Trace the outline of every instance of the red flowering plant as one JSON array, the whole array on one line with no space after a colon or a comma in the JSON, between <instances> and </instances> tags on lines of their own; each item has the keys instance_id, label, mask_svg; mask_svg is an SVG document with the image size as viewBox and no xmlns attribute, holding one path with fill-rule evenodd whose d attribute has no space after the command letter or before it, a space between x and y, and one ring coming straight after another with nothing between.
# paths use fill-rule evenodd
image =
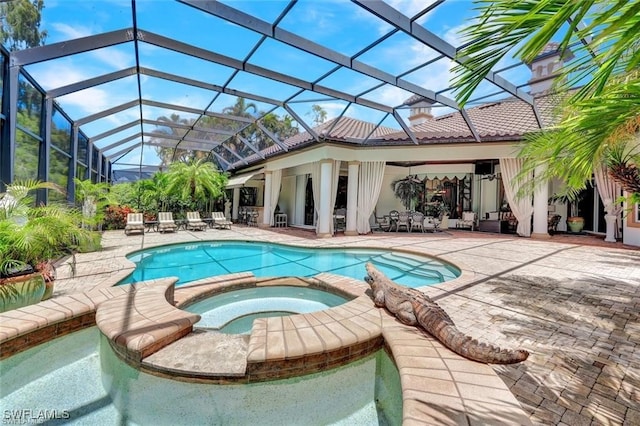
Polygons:
<instances>
[{"instance_id":1,"label":"red flowering plant","mask_svg":"<svg viewBox=\"0 0 640 426\"><path fill-rule=\"evenodd\" d=\"M127 216L129 213L133 213L136 211L134 209L128 206L110 206L106 208L104 222L106 229L110 230L117 229L123 229L126 225Z\"/></svg>"}]
</instances>

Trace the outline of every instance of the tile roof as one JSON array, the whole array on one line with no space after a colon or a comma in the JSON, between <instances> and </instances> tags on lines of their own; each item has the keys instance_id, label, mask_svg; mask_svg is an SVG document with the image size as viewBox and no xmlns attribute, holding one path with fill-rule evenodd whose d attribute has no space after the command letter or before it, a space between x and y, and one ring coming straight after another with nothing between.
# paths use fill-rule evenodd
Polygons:
<instances>
[{"instance_id":1,"label":"tile roof","mask_svg":"<svg viewBox=\"0 0 640 426\"><path fill-rule=\"evenodd\" d=\"M482 142L483 141L519 140L527 133L540 129L531 105L515 98L508 98L503 100L472 107L466 111ZM313 129L321 141L329 141L361 144L366 140L367 146L398 146L414 144L404 131L382 126L378 127L373 123L347 117L339 117L321 124ZM445 115L436 117L411 128L419 144L461 143L475 141L472 133L459 111ZM543 126L547 127L553 124L556 110L560 104L561 95L544 95L534 98ZM317 143L308 132L302 132L285 140L282 144L291 150ZM260 152L266 158L284 152L283 148L275 144ZM261 160L260 156L255 154L246 158L247 162L251 163ZM238 162L233 165L240 167L242 163Z\"/></svg>"}]
</instances>

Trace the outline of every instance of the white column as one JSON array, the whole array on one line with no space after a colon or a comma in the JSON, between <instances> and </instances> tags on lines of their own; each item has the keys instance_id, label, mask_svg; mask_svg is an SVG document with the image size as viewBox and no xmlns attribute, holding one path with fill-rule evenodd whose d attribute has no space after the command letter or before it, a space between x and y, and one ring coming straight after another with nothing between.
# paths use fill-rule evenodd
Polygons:
<instances>
[{"instance_id":1,"label":"white column","mask_svg":"<svg viewBox=\"0 0 640 426\"><path fill-rule=\"evenodd\" d=\"M356 161L352 161L348 163L347 203L347 211L345 235L348 236L353 236L358 235L356 222L357 216L357 210L358 202L357 198L358 190L358 180L359 166L360 162Z\"/></svg>"},{"instance_id":2,"label":"white column","mask_svg":"<svg viewBox=\"0 0 640 426\"><path fill-rule=\"evenodd\" d=\"M548 203L549 193L548 189L549 183L547 180L543 180L538 184L534 190L533 201L534 208L533 219L533 227L531 237L534 238L550 238L548 231ZM535 169L535 175L538 176L542 175L544 170L541 166Z\"/></svg>"},{"instance_id":3,"label":"white column","mask_svg":"<svg viewBox=\"0 0 640 426\"><path fill-rule=\"evenodd\" d=\"M293 222L293 224L304 225L305 215L305 203L306 189L307 179L306 175L296 175L296 185L295 208L295 212Z\"/></svg>"},{"instance_id":4,"label":"white column","mask_svg":"<svg viewBox=\"0 0 640 426\"><path fill-rule=\"evenodd\" d=\"M265 178L265 182L263 198L264 202L263 206L263 220L262 227L270 227L270 216L273 214L271 204L272 178L272 171L264 171Z\"/></svg>"},{"instance_id":5,"label":"white column","mask_svg":"<svg viewBox=\"0 0 640 426\"><path fill-rule=\"evenodd\" d=\"M330 223L333 219L333 212L330 211L330 201L332 194L331 188L332 178L333 164L332 160L322 160L321 164L320 179L320 202L317 235L320 237L332 237L330 230Z\"/></svg>"},{"instance_id":6,"label":"white column","mask_svg":"<svg viewBox=\"0 0 640 426\"><path fill-rule=\"evenodd\" d=\"M239 187L235 187L234 189L233 187L232 216L232 220L237 222L238 218L239 205L240 195L240 189Z\"/></svg>"}]
</instances>

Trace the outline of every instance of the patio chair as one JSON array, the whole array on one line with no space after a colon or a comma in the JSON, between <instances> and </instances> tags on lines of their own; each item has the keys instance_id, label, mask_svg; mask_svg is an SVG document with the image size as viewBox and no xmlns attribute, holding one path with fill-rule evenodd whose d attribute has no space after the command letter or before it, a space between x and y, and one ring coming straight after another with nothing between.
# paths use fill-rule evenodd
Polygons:
<instances>
[{"instance_id":1,"label":"patio chair","mask_svg":"<svg viewBox=\"0 0 640 426\"><path fill-rule=\"evenodd\" d=\"M142 213L127 213L127 222L124 231L127 236L132 232L137 232L144 233L145 227L144 222L144 218Z\"/></svg>"},{"instance_id":2,"label":"patio chair","mask_svg":"<svg viewBox=\"0 0 640 426\"><path fill-rule=\"evenodd\" d=\"M176 232L178 227L176 223L173 218L172 212L158 212L158 232L164 233L165 232Z\"/></svg>"},{"instance_id":3,"label":"patio chair","mask_svg":"<svg viewBox=\"0 0 640 426\"><path fill-rule=\"evenodd\" d=\"M216 212L212 212L213 225L219 229L228 228L226 229L231 229L232 222L231 221L226 219L223 212L218 211Z\"/></svg>"},{"instance_id":4,"label":"patio chair","mask_svg":"<svg viewBox=\"0 0 640 426\"><path fill-rule=\"evenodd\" d=\"M389 231L390 230L391 231L393 229L397 229L397 224L399 216L399 212L396 210L391 210L389 213L390 225Z\"/></svg>"},{"instance_id":5,"label":"patio chair","mask_svg":"<svg viewBox=\"0 0 640 426\"><path fill-rule=\"evenodd\" d=\"M404 211L406 212L401 212L398 214L398 218L396 222L395 227L396 232L398 231L400 227L404 227L409 233L410 229L410 216L409 212Z\"/></svg>"},{"instance_id":6,"label":"patio chair","mask_svg":"<svg viewBox=\"0 0 640 426\"><path fill-rule=\"evenodd\" d=\"M423 227L425 231L436 232L438 225L435 218L432 216L426 216L424 219L423 223Z\"/></svg>"},{"instance_id":7,"label":"patio chair","mask_svg":"<svg viewBox=\"0 0 640 426\"><path fill-rule=\"evenodd\" d=\"M339 208L334 211L333 219L334 223L334 231L344 231L346 228L346 212L347 212L345 208Z\"/></svg>"},{"instance_id":8,"label":"patio chair","mask_svg":"<svg viewBox=\"0 0 640 426\"><path fill-rule=\"evenodd\" d=\"M456 228L469 228L473 231L475 228L476 216L475 212L471 211L466 211L462 212L462 218L458 220L456 224Z\"/></svg>"},{"instance_id":9,"label":"patio chair","mask_svg":"<svg viewBox=\"0 0 640 426\"><path fill-rule=\"evenodd\" d=\"M414 212L411 216L411 218L409 232L413 232L414 228L419 230L424 233L425 230L424 225L425 217L423 213L419 212Z\"/></svg>"},{"instance_id":10,"label":"patio chair","mask_svg":"<svg viewBox=\"0 0 640 426\"><path fill-rule=\"evenodd\" d=\"M391 226L391 221L389 216L387 215L386 215L381 217L375 216L375 222L377 229L379 229L383 231L389 231L389 230Z\"/></svg>"},{"instance_id":11,"label":"patio chair","mask_svg":"<svg viewBox=\"0 0 640 426\"><path fill-rule=\"evenodd\" d=\"M201 218L199 212L187 212L186 219L187 219L186 230L198 230L202 231L206 230L207 225Z\"/></svg>"}]
</instances>

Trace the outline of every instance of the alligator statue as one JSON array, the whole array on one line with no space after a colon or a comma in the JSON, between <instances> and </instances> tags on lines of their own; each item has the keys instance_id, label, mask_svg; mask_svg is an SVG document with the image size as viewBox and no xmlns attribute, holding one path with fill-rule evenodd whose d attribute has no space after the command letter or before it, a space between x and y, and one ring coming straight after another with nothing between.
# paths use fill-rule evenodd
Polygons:
<instances>
[{"instance_id":1,"label":"alligator statue","mask_svg":"<svg viewBox=\"0 0 640 426\"><path fill-rule=\"evenodd\" d=\"M449 315L436 303L426 295L418 290L398 285L375 268L371 263L366 263L367 274L365 280L371 288L374 304L378 307L384 307L396 316L398 320L407 325L419 325L448 348L459 355L478 362L497 364L511 364L521 362L527 359L529 352L525 350L511 350L503 349L487 343L481 343L458 330Z\"/></svg>"}]
</instances>

